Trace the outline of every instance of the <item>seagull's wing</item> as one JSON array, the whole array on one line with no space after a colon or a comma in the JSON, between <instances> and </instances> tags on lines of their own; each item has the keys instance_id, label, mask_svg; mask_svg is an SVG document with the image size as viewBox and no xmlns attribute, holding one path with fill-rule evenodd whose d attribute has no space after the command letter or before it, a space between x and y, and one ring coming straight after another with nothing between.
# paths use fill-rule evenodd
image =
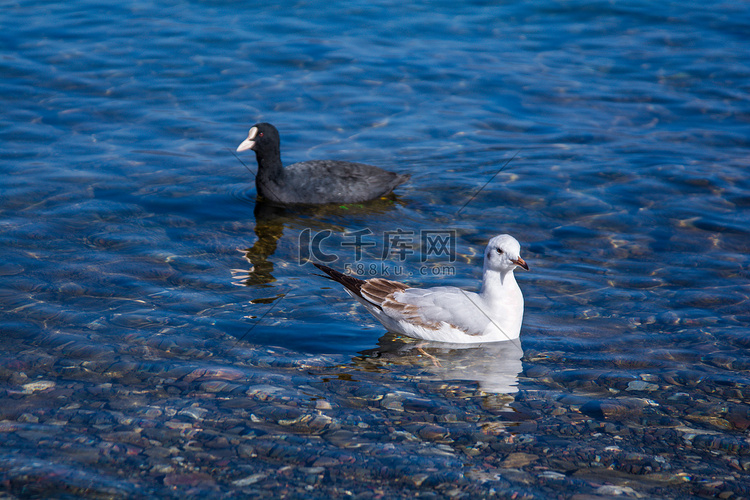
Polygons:
<instances>
[{"instance_id":1,"label":"seagull's wing","mask_svg":"<svg viewBox=\"0 0 750 500\"><path fill-rule=\"evenodd\" d=\"M375 278L364 280L345 274L323 265L314 264L325 273L328 278L343 285L350 294L369 308L374 308L373 313L377 316L381 313L396 321L404 321L413 325L431 330L438 330L446 325L463 331L470 335L478 335L482 333L489 321L488 317L482 309L483 302L477 294L454 287L438 287L426 289L408 287L406 284L381 278Z\"/></svg>"},{"instance_id":2,"label":"seagull's wing","mask_svg":"<svg viewBox=\"0 0 750 500\"><path fill-rule=\"evenodd\" d=\"M489 317L481 310L483 302L477 294L454 287L436 287L427 289L413 288L408 288L402 291L393 293L389 300L382 305L384 312L395 319L403 319L413 323L418 323L426 327L437 329L446 324L471 335L481 334L489 321Z\"/></svg>"},{"instance_id":3,"label":"seagull's wing","mask_svg":"<svg viewBox=\"0 0 750 500\"><path fill-rule=\"evenodd\" d=\"M360 290L362 297L370 303L376 306L387 316L393 319L407 322L432 329L437 328L437 324L422 317L417 306L409 303L399 301L394 298L395 295L412 289L402 283L380 278L373 278L364 282Z\"/></svg>"}]
</instances>

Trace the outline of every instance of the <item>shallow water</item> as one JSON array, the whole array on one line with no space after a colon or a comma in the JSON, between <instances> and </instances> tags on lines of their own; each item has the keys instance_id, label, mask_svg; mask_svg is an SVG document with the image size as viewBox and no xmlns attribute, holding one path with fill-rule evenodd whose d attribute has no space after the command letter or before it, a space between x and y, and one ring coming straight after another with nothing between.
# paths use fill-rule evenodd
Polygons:
<instances>
[{"instance_id":1,"label":"shallow water","mask_svg":"<svg viewBox=\"0 0 750 500\"><path fill-rule=\"evenodd\" d=\"M0 149L0 266L3 334L0 349L0 490L12 498L254 497L422 497L609 498L613 496L673 498L750 496L749 236L750 8L736 3L525 2L516 4L351 2L345 7L306 2L266 6L220 2L84 3L61 5L51 2L4 2L1 16ZM532 271L516 273L527 302L521 341L478 346L426 345L422 354L413 341L388 334L340 290L316 275L304 257L334 256L332 265L408 281L477 287L487 238L505 231L517 237ZM231 153L256 121L270 121L280 128L285 162L323 157L366 162L413 175L395 197L357 206L281 211L256 204L253 177ZM434 255L420 236L448 230L456 252ZM387 249L388 236L400 231L402 245ZM254 170L252 154L240 159Z\"/></svg>"}]
</instances>

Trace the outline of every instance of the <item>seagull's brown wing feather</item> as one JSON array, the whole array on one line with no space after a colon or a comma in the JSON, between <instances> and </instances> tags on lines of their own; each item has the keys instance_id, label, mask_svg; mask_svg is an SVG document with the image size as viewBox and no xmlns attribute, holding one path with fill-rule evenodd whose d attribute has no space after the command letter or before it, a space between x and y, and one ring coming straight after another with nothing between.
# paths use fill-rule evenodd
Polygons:
<instances>
[{"instance_id":1,"label":"seagull's brown wing feather","mask_svg":"<svg viewBox=\"0 0 750 500\"><path fill-rule=\"evenodd\" d=\"M393 294L397 292L401 292L410 287L402 283L388 280L381 278L373 278L363 282L360 290L362 297L376 305L382 307L385 302L392 299Z\"/></svg>"}]
</instances>

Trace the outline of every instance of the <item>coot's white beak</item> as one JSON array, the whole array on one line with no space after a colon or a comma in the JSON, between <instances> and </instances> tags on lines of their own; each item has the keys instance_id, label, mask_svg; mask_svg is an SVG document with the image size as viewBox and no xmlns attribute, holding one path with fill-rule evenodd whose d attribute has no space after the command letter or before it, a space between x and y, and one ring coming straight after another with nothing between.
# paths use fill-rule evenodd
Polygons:
<instances>
[{"instance_id":1,"label":"coot's white beak","mask_svg":"<svg viewBox=\"0 0 750 500\"><path fill-rule=\"evenodd\" d=\"M252 127L249 131L248 137L239 145L236 151L241 152L249 149L253 149L255 142L254 140L258 132L257 127Z\"/></svg>"}]
</instances>

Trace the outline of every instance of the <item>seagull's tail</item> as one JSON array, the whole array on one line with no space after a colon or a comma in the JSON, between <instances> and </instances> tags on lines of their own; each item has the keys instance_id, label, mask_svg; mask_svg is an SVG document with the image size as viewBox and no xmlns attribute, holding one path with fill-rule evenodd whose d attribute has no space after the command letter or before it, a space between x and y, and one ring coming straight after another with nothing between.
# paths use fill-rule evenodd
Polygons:
<instances>
[{"instance_id":1,"label":"seagull's tail","mask_svg":"<svg viewBox=\"0 0 750 500\"><path fill-rule=\"evenodd\" d=\"M339 283L358 297L362 297L361 290L362 287L365 283L365 281L353 276L347 275L329 267L321 264L313 263L316 267L327 274L325 275L317 275Z\"/></svg>"}]
</instances>

